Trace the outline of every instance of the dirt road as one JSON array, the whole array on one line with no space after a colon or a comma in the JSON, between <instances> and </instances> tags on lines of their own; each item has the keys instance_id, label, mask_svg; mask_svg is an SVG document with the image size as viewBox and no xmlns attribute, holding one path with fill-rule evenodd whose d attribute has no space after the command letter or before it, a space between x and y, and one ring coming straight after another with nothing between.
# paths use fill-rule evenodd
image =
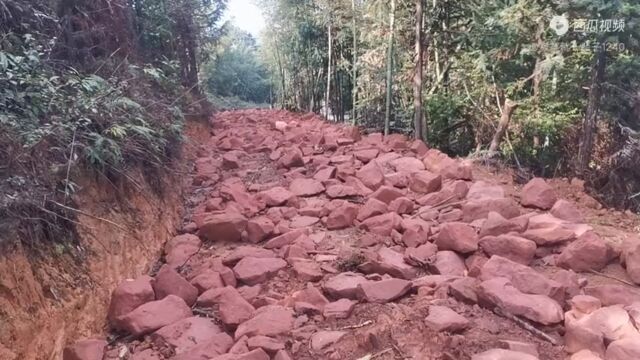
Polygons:
<instances>
[{"instance_id":1,"label":"dirt road","mask_svg":"<svg viewBox=\"0 0 640 360\"><path fill-rule=\"evenodd\" d=\"M361 134L357 128L325 123L314 115L298 115L280 111L241 111L216 114L211 139L202 144L194 169L191 194L186 203L189 213L179 234L165 246L165 255L151 275L123 282L113 294L108 316L113 331L108 339L81 340L65 350L65 360L131 359L136 360L169 359L183 360L210 359L346 359L640 359L640 290L628 284L640 281L640 241L632 231L633 221L620 213L615 223L608 223L612 213L602 214L596 202L581 191L579 182L533 180L520 189L508 177L464 160L452 159L420 142L412 142L399 135ZM620 264L620 254L626 261L626 271Z\"/></svg>"}]
</instances>

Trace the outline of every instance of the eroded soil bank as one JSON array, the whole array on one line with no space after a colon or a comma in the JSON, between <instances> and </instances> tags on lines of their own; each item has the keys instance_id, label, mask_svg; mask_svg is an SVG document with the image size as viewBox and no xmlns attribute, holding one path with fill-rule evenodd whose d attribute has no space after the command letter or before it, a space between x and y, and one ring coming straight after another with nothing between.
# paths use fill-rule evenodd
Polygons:
<instances>
[{"instance_id":1,"label":"eroded soil bank","mask_svg":"<svg viewBox=\"0 0 640 360\"><path fill-rule=\"evenodd\" d=\"M89 215L79 215L77 228L81 245L74 251L80 256L70 257L61 246L41 249L38 255L18 244L7 248L0 258L0 359L51 360L62 359L62 351L66 343L80 337L106 335L108 328L105 314L109 305L111 293L122 279L136 277L149 272L161 254L161 247L175 234L174 230L181 224L183 206L182 165L178 165L150 184L140 170L131 172L125 184L117 187L92 175L75 181L81 186L74 198L79 210ZM192 141L198 142L210 130L206 124L190 122L187 131L189 139L185 145L184 157L187 162L193 152Z\"/></svg>"}]
</instances>

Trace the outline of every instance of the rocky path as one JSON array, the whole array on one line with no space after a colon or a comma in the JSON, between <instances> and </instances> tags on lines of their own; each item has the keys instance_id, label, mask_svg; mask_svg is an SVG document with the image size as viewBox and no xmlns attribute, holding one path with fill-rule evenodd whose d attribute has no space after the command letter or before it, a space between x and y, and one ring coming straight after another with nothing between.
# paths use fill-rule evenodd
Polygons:
<instances>
[{"instance_id":1,"label":"rocky path","mask_svg":"<svg viewBox=\"0 0 640 360\"><path fill-rule=\"evenodd\" d=\"M201 148L194 169L188 217L180 234L166 244L161 264L151 275L124 281L113 293L108 319L112 331L107 339L80 339L65 350L64 360L128 359L133 360L260 360L315 359L355 360L416 359L531 360L535 359L608 360L640 360L640 289L594 273L627 264L616 276L627 282L640 282L640 238L624 231L616 244L583 220L583 211L542 179L534 179L521 189L495 181L472 164L452 158L401 136L361 135L356 128L327 124L311 114L302 116L276 110L219 113L214 120L213 136Z\"/></svg>"}]
</instances>

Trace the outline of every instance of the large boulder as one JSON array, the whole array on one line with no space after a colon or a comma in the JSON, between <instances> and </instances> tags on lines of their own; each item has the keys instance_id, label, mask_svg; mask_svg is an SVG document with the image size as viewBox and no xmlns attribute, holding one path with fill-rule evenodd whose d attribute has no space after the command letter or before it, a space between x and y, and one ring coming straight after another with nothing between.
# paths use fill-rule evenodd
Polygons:
<instances>
[{"instance_id":1,"label":"large boulder","mask_svg":"<svg viewBox=\"0 0 640 360\"><path fill-rule=\"evenodd\" d=\"M241 240L243 231L245 231L247 224L247 219L239 213L233 212L227 212L223 213L214 213L208 214L198 221L199 230L198 234L202 237L210 241L233 242Z\"/></svg>"},{"instance_id":2,"label":"large boulder","mask_svg":"<svg viewBox=\"0 0 640 360\"><path fill-rule=\"evenodd\" d=\"M533 241L514 235L500 235L498 236L484 236L479 242L480 248L489 256L497 255L503 257L521 264L528 265L534 258L537 247Z\"/></svg>"},{"instance_id":3,"label":"large boulder","mask_svg":"<svg viewBox=\"0 0 640 360\"><path fill-rule=\"evenodd\" d=\"M390 236L393 230L399 230L402 222L402 218L396 213L388 213L386 214L380 215L368 218L361 223L360 227L372 233L384 236Z\"/></svg>"},{"instance_id":4,"label":"large boulder","mask_svg":"<svg viewBox=\"0 0 640 360\"><path fill-rule=\"evenodd\" d=\"M190 317L166 326L153 333L150 338L155 345L159 347L166 347L173 348L176 354L180 354L208 341L217 334L222 332L221 328L215 324L213 320L201 317Z\"/></svg>"},{"instance_id":5,"label":"large boulder","mask_svg":"<svg viewBox=\"0 0 640 360\"><path fill-rule=\"evenodd\" d=\"M622 251L621 256L621 262L625 265L626 271L630 279L636 284L640 284L640 238L634 236L624 242Z\"/></svg>"},{"instance_id":6,"label":"large boulder","mask_svg":"<svg viewBox=\"0 0 640 360\"><path fill-rule=\"evenodd\" d=\"M557 198L553 189L551 186L547 184L545 180L541 178L534 178L527 183L522 189L521 204L526 207L532 207L547 210L551 209L556 202Z\"/></svg>"},{"instance_id":7,"label":"large boulder","mask_svg":"<svg viewBox=\"0 0 640 360\"><path fill-rule=\"evenodd\" d=\"M248 240L253 243L257 243L266 239L271 236L275 229L275 225L272 220L265 216L261 216L252 219L247 222L246 228Z\"/></svg>"},{"instance_id":8,"label":"large boulder","mask_svg":"<svg viewBox=\"0 0 640 360\"><path fill-rule=\"evenodd\" d=\"M511 285L523 293L545 295L563 304L565 295L565 287L560 283L550 279L529 267L502 257L494 255L483 265L479 278L482 280L489 280L495 278L505 278L509 280Z\"/></svg>"},{"instance_id":9,"label":"large boulder","mask_svg":"<svg viewBox=\"0 0 640 360\"><path fill-rule=\"evenodd\" d=\"M359 270L365 273L375 273L383 275L388 274L394 277L404 279L411 279L416 277L418 270L404 261L404 255L388 248L384 247L377 252L373 258L365 262L358 267Z\"/></svg>"},{"instance_id":10,"label":"large boulder","mask_svg":"<svg viewBox=\"0 0 640 360\"><path fill-rule=\"evenodd\" d=\"M287 262L282 259L276 258L263 258L245 257L236 264L233 269L237 279L250 286L258 284L266 281L279 271L287 266Z\"/></svg>"},{"instance_id":11,"label":"large boulder","mask_svg":"<svg viewBox=\"0 0 640 360\"><path fill-rule=\"evenodd\" d=\"M204 293L198 298L197 302L199 306L211 307L217 305L218 307L220 319L222 323L228 326L236 326L252 318L255 312L255 308L245 300L239 292L234 287L226 286L228 287L212 289Z\"/></svg>"},{"instance_id":12,"label":"large boulder","mask_svg":"<svg viewBox=\"0 0 640 360\"><path fill-rule=\"evenodd\" d=\"M355 174L356 178L357 178L368 188L373 190L377 190L384 182L384 173L380 165L376 161L372 161L367 164L359 169Z\"/></svg>"},{"instance_id":13,"label":"large boulder","mask_svg":"<svg viewBox=\"0 0 640 360\"><path fill-rule=\"evenodd\" d=\"M135 279L127 279L120 283L117 288L113 291L107 317L111 325L117 329L121 328L120 318L142 305L155 300L155 295L152 283L152 278L146 275Z\"/></svg>"},{"instance_id":14,"label":"large boulder","mask_svg":"<svg viewBox=\"0 0 640 360\"><path fill-rule=\"evenodd\" d=\"M326 225L327 229L331 230L342 229L352 226L358 214L359 209L358 205L347 202L338 207L333 211L329 215L326 220Z\"/></svg>"},{"instance_id":15,"label":"large boulder","mask_svg":"<svg viewBox=\"0 0 640 360\"><path fill-rule=\"evenodd\" d=\"M584 221L584 218L575 204L563 199L560 199L554 204L550 211L551 215L555 216L557 218L568 221L574 223L580 223Z\"/></svg>"},{"instance_id":16,"label":"large boulder","mask_svg":"<svg viewBox=\"0 0 640 360\"><path fill-rule=\"evenodd\" d=\"M246 336L250 337L259 335L275 337L275 336L284 335L293 329L294 321L294 316L293 311L284 307L275 305L270 305L259 308L256 312L254 317L247 321L239 325L235 333L235 338L236 340Z\"/></svg>"},{"instance_id":17,"label":"large boulder","mask_svg":"<svg viewBox=\"0 0 640 360\"><path fill-rule=\"evenodd\" d=\"M325 191L325 188L320 181L314 179L302 178L295 178L290 184L289 189L295 196L305 197L317 195Z\"/></svg>"},{"instance_id":18,"label":"large boulder","mask_svg":"<svg viewBox=\"0 0 640 360\"><path fill-rule=\"evenodd\" d=\"M584 272L592 270L602 270L614 256L614 252L610 245L601 239L599 236L592 232L587 232L582 235L576 240L569 244L562 252L557 259L557 265L561 267L573 270L577 272Z\"/></svg>"},{"instance_id":19,"label":"large boulder","mask_svg":"<svg viewBox=\"0 0 640 360\"><path fill-rule=\"evenodd\" d=\"M565 316L565 342L567 350L571 353L586 349L596 353L600 355L604 355L606 344L618 340L631 337L640 337L640 335L632 323L628 313L620 306L611 306L598 309L589 314L572 311L567 312Z\"/></svg>"},{"instance_id":20,"label":"large boulder","mask_svg":"<svg viewBox=\"0 0 640 360\"><path fill-rule=\"evenodd\" d=\"M363 275L349 272L344 272L329 279L324 283L323 288L326 293L333 299L339 299L343 298L352 299L358 299L358 285L366 283L369 281Z\"/></svg>"},{"instance_id":21,"label":"large boulder","mask_svg":"<svg viewBox=\"0 0 640 360\"><path fill-rule=\"evenodd\" d=\"M477 293L480 304L488 307L492 309L496 306L512 315L521 316L538 323L545 325L549 325L556 324L562 321L564 317L563 310L557 302L546 296L542 295L535 295L522 293L515 287L511 283L507 278L493 278L483 282L479 285Z\"/></svg>"},{"instance_id":22,"label":"large boulder","mask_svg":"<svg viewBox=\"0 0 640 360\"><path fill-rule=\"evenodd\" d=\"M442 178L440 175L427 171L419 171L411 174L409 178L409 187L411 191L421 194L427 194L441 190L442 184Z\"/></svg>"},{"instance_id":23,"label":"large boulder","mask_svg":"<svg viewBox=\"0 0 640 360\"><path fill-rule=\"evenodd\" d=\"M140 306L126 315L122 317L122 329L128 332L134 336L139 336L147 334L178 321L193 316L190 307L185 303L183 299L174 295L169 295L163 299L147 303Z\"/></svg>"},{"instance_id":24,"label":"large boulder","mask_svg":"<svg viewBox=\"0 0 640 360\"><path fill-rule=\"evenodd\" d=\"M449 223L445 223L441 225L439 234L436 236L435 243L437 245L439 250L450 250L462 253L470 253L476 251L478 248L478 237L474 228L465 223L455 222L451 222Z\"/></svg>"},{"instance_id":25,"label":"large boulder","mask_svg":"<svg viewBox=\"0 0 640 360\"><path fill-rule=\"evenodd\" d=\"M412 285L410 281L399 279L387 279L381 281L362 283L358 285L359 294L361 299L373 303L386 303L398 299L404 295L411 289Z\"/></svg>"},{"instance_id":26,"label":"large boulder","mask_svg":"<svg viewBox=\"0 0 640 360\"><path fill-rule=\"evenodd\" d=\"M168 265L163 265L157 274L152 284L157 299L160 300L170 295L174 295L183 299L187 305L192 306L196 301L198 294L198 289L181 276Z\"/></svg>"},{"instance_id":27,"label":"large boulder","mask_svg":"<svg viewBox=\"0 0 640 360\"><path fill-rule=\"evenodd\" d=\"M360 206L357 216L358 221L363 221L371 217L387 213L387 205L383 202L373 198L369 198L361 208Z\"/></svg>"}]
</instances>

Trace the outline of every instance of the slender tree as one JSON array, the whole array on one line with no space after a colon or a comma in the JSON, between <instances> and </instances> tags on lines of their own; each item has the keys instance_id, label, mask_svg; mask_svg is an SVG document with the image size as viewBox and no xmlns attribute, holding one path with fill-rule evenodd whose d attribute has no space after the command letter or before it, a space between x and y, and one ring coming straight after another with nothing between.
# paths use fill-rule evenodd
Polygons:
<instances>
[{"instance_id":1,"label":"slender tree","mask_svg":"<svg viewBox=\"0 0 640 360\"><path fill-rule=\"evenodd\" d=\"M388 40L387 66L386 79L386 107L384 127L384 134L388 136L390 128L390 121L392 104L393 70L394 39L395 25L395 18L396 2L395 0L391 0L391 7L389 17L390 18Z\"/></svg>"},{"instance_id":2,"label":"slender tree","mask_svg":"<svg viewBox=\"0 0 640 360\"><path fill-rule=\"evenodd\" d=\"M328 121L329 117L330 102L331 88L332 66L332 43L333 45L332 38L332 26L330 20L327 26L328 38L328 51L327 74L326 88L325 103L325 117Z\"/></svg>"},{"instance_id":3,"label":"slender tree","mask_svg":"<svg viewBox=\"0 0 640 360\"><path fill-rule=\"evenodd\" d=\"M356 0L352 0L352 19L353 51L352 58L353 56L352 67L352 112L351 116L353 125L357 125L357 110L356 106L357 102L357 73L358 51L358 42L357 19L357 13Z\"/></svg>"},{"instance_id":4,"label":"slender tree","mask_svg":"<svg viewBox=\"0 0 640 360\"><path fill-rule=\"evenodd\" d=\"M423 140L424 136L423 123L422 93L423 85L423 57L422 40L423 34L422 30L423 14L423 0L415 0L416 7L415 12L415 66L413 90L414 96L414 135L416 139Z\"/></svg>"},{"instance_id":5,"label":"slender tree","mask_svg":"<svg viewBox=\"0 0 640 360\"><path fill-rule=\"evenodd\" d=\"M578 173L583 174L587 169L592 155L597 123L597 119L599 114L602 95L602 83L604 79L607 58L604 46L600 46L598 51L594 56L588 102L586 112L584 118L580 140L577 163L577 169Z\"/></svg>"}]
</instances>

